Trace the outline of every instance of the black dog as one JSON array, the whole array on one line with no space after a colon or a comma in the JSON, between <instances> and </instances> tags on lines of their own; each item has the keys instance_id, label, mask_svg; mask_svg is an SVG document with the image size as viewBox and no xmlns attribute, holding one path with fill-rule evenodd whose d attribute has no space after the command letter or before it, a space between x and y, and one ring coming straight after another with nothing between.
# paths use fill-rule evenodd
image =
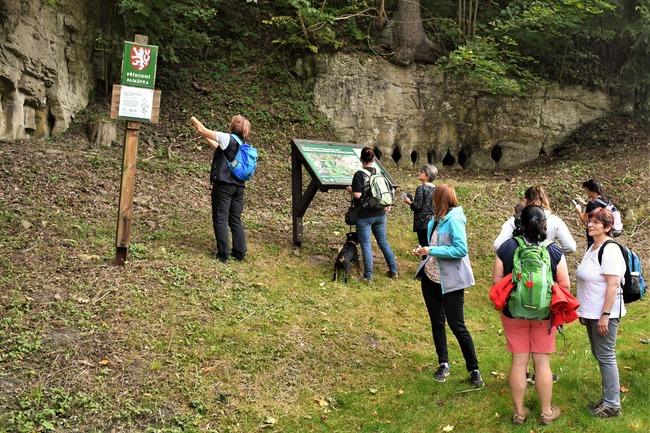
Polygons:
<instances>
[{"instance_id":1,"label":"black dog","mask_svg":"<svg viewBox=\"0 0 650 433\"><path fill-rule=\"evenodd\" d=\"M347 285L352 262L356 264L357 269L360 275L361 273L361 269L360 265L357 245L358 243L358 237L356 232L351 232L346 234L347 239L340 251L336 259L334 266L334 272L333 281L337 281L339 271L344 270L344 280Z\"/></svg>"}]
</instances>

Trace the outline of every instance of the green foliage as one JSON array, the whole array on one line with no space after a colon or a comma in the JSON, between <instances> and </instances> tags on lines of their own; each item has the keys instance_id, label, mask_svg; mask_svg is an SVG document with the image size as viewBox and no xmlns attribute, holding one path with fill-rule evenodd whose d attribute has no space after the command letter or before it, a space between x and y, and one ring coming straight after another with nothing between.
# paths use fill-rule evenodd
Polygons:
<instances>
[{"instance_id":1,"label":"green foliage","mask_svg":"<svg viewBox=\"0 0 650 433\"><path fill-rule=\"evenodd\" d=\"M646 0L638 0L627 2L623 13L626 18L626 25L624 31L630 38L632 42L629 58L622 68L623 73L626 78L626 82L634 93L634 109L637 114L645 118L650 114L649 96L650 88L650 1Z\"/></svg>"},{"instance_id":2,"label":"green foliage","mask_svg":"<svg viewBox=\"0 0 650 433\"><path fill-rule=\"evenodd\" d=\"M493 37L485 38L478 37L462 46L438 62L447 72L457 76L463 77L476 86L477 90L499 95L522 95L529 86L538 84L542 81L528 70L520 67L519 64L525 61L533 62L532 58L523 56L515 50L516 44L509 38L503 38L499 44Z\"/></svg>"},{"instance_id":3,"label":"green foliage","mask_svg":"<svg viewBox=\"0 0 650 433\"><path fill-rule=\"evenodd\" d=\"M507 37L513 42L520 54L517 63L520 67L535 70L544 77L555 80L565 79L571 82L580 82L584 84L598 84L608 80L597 77L605 72L600 64L601 44L608 44L616 34L612 27L603 22L616 9L610 1L596 0L518 0L508 4L484 30L498 40ZM585 68L591 68L586 74Z\"/></svg>"},{"instance_id":4,"label":"green foliage","mask_svg":"<svg viewBox=\"0 0 650 433\"><path fill-rule=\"evenodd\" d=\"M263 23L284 29L285 35L273 41L281 45L296 46L314 52L318 52L320 47L327 46L336 49L343 47L346 39L353 40L363 40L367 38L367 34L363 30L367 25L361 26L373 17L367 14L372 10L364 0L354 0L348 4L339 4L335 2L315 2L311 0L287 0L282 2L284 14L273 16Z\"/></svg>"},{"instance_id":5,"label":"green foliage","mask_svg":"<svg viewBox=\"0 0 650 433\"><path fill-rule=\"evenodd\" d=\"M216 18L221 1L217 0L189 0L182 2L171 0L159 0L154 2L137 0L118 0L119 13L125 16L129 28L136 33L145 35L150 38L149 43L160 47L159 54L164 62L178 63L189 58L202 57L215 41L210 35L221 32L223 23Z\"/></svg>"}]
</instances>

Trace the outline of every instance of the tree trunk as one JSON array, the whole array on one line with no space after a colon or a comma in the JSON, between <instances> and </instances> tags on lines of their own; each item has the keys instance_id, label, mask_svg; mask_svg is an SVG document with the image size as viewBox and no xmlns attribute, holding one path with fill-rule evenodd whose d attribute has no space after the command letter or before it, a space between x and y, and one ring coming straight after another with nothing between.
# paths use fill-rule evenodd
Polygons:
<instances>
[{"instance_id":1,"label":"tree trunk","mask_svg":"<svg viewBox=\"0 0 650 433\"><path fill-rule=\"evenodd\" d=\"M111 146L112 142L117 142L117 129L115 123L102 120L95 120L90 122L87 127L89 140L92 144L102 146Z\"/></svg>"},{"instance_id":2,"label":"tree trunk","mask_svg":"<svg viewBox=\"0 0 650 433\"><path fill-rule=\"evenodd\" d=\"M434 45L427 37L425 33L421 13L420 0L399 0L398 5L397 12L391 24L393 36L394 55L390 58L392 62L402 65L407 65L415 61L426 63L434 63L440 55Z\"/></svg>"}]
</instances>

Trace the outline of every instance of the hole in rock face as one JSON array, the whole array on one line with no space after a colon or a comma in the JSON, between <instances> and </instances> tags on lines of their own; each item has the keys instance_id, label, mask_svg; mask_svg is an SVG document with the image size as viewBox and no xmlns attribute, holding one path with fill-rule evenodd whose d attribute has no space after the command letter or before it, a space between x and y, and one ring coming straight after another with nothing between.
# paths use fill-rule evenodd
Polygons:
<instances>
[{"instance_id":1,"label":"hole in rock face","mask_svg":"<svg viewBox=\"0 0 650 433\"><path fill-rule=\"evenodd\" d=\"M462 148L459 153L458 158L458 162L461 167L465 168L469 165L471 158L471 153L470 149Z\"/></svg>"},{"instance_id":2,"label":"hole in rock face","mask_svg":"<svg viewBox=\"0 0 650 433\"><path fill-rule=\"evenodd\" d=\"M443 166L449 167L455 165L456 161L456 158L451 154L449 150L448 151L446 155L443 159L442 162Z\"/></svg>"},{"instance_id":3,"label":"hole in rock face","mask_svg":"<svg viewBox=\"0 0 650 433\"><path fill-rule=\"evenodd\" d=\"M415 164L418 160L418 155L417 151L412 151L410 155L410 157L412 164Z\"/></svg>"},{"instance_id":4,"label":"hole in rock face","mask_svg":"<svg viewBox=\"0 0 650 433\"><path fill-rule=\"evenodd\" d=\"M396 163L398 163L401 158L401 151L398 146L393 150L392 157L393 161Z\"/></svg>"},{"instance_id":5,"label":"hole in rock face","mask_svg":"<svg viewBox=\"0 0 650 433\"><path fill-rule=\"evenodd\" d=\"M433 164L435 160L435 156L436 156L434 151L429 151L427 154L427 160L428 164Z\"/></svg>"},{"instance_id":6,"label":"hole in rock face","mask_svg":"<svg viewBox=\"0 0 650 433\"><path fill-rule=\"evenodd\" d=\"M546 152L543 146L541 149L540 147L539 156L547 155L546 154Z\"/></svg>"},{"instance_id":7,"label":"hole in rock face","mask_svg":"<svg viewBox=\"0 0 650 433\"><path fill-rule=\"evenodd\" d=\"M47 118L49 129L49 133L50 135L52 130L53 132L56 122L56 120L54 116L51 111L51 110L48 109L48 114Z\"/></svg>"},{"instance_id":8,"label":"hole in rock face","mask_svg":"<svg viewBox=\"0 0 650 433\"><path fill-rule=\"evenodd\" d=\"M373 150L376 158L380 160L381 160L382 156L382 152L378 149L380 148L375 147Z\"/></svg>"},{"instance_id":9,"label":"hole in rock face","mask_svg":"<svg viewBox=\"0 0 650 433\"><path fill-rule=\"evenodd\" d=\"M491 159L497 163L500 161L503 155L503 150L501 146L497 144L498 145L493 146L491 150Z\"/></svg>"}]
</instances>

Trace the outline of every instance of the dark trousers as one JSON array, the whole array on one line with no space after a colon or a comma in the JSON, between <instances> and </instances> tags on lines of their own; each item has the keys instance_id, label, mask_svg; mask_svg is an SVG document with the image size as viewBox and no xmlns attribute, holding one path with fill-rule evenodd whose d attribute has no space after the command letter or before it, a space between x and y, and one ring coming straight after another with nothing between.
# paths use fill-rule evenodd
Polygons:
<instances>
[{"instance_id":1,"label":"dark trousers","mask_svg":"<svg viewBox=\"0 0 650 433\"><path fill-rule=\"evenodd\" d=\"M212 206L212 215L214 231L217 245L217 258L224 260L229 259L230 254L228 229L230 229L232 236L232 254L236 259L243 260L247 250L243 223L240 218L244 208L244 201L245 187L227 183L213 182L211 198Z\"/></svg>"},{"instance_id":2,"label":"dark trousers","mask_svg":"<svg viewBox=\"0 0 650 433\"><path fill-rule=\"evenodd\" d=\"M468 373L479 368L478 362L473 341L464 321L464 290L457 290L443 295L441 285L432 281L423 274L421 282L422 286L422 292L431 322L433 338L439 363L449 363L445 322L447 321L459 344L466 363Z\"/></svg>"},{"instance_id":3,"label":"dark trousers","mask_svg":"<svg viewBox=\"0 0 650 433\"><path fill-rule=\"evenodd\" d=\"M428 232L428 228L424 228L426 229L416 231L417 235L418 243L421 247L429 246L429 240L427 236Z\"/></svg>"}]
</instances>

